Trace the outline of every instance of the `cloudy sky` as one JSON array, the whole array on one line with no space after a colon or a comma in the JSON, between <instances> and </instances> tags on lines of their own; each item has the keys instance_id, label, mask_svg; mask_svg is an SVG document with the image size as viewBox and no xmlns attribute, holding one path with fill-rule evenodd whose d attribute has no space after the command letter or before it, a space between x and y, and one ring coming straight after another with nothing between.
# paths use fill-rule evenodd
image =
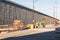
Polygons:
<instances>
[{"instance_id":1,"label":"cloudy sky","mask_svg":"<svg viewBox=\"0 0 60 40\"><path fill-rule=\"evenodd\" d=\"M35 10L43 13L50 16L54 17L54 12L55 13L57 13L55 16L55 18L57 14L57 18L60 19L60 11L59 13L60 7L60 0L35 0L34 7ZM16 3L27 7L33 9L33 0L10 0ZM56 5L57 5L57 6L56 7ZM55 10L56 9L58 10Z\"/></svg>"}]
</instances>

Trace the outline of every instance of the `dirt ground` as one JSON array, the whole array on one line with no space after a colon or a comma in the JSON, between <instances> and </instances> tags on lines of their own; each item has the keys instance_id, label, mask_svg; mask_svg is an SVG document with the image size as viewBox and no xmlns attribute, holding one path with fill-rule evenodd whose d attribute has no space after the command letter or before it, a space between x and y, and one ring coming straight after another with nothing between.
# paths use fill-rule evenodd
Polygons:
<instances>
[{"instance_id":1,"label":"dirt ground","mask_svg":"<svg viewBox=\"0 0 60 40\"><path fill-rule=\"evenodd\" d=\"M1 40L60 40L55 37L56 35L55 35L56 33L55 33L55 29L52 28L52 29L48 29L48 28L42 28L42 29L33 29L33 30L30 29L31 30L17 31L17 32L15 32L15 33L13 32L9 34L6 35L9 36L10 35L11 37L6 37L6 38L0 37L0 38L2 38ZM14 34L12 34L12 33L14 33ZM12 37L11 35L13 35ZM15 35L14 35L15 34Z\"/></svg>"}]
</instances>

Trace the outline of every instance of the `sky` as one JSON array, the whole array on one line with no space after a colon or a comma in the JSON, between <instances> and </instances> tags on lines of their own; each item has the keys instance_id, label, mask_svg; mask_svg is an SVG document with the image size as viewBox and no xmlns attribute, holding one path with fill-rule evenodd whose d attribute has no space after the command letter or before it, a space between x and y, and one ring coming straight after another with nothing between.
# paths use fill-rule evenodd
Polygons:
<instances>
[{"instance_id":1,"label":"sky","mask_svg":"<svg viewBox=\"0 0 60 40\"><path fill-rule=\"evenodd\" d=\"M50 16L54 17L55 17L56 17L56 16L57 15L57 17L57 19L60 19L60 11L59 13L60 7L60 0L34 0L35 1L34 6L34 10L38 11ZM16 3L27 7L33 9L33 0L11 0L12 1ZM56 13L58 13L56 14L55 14L55 16L54 15L54 13ZM57 2L57 3L56 4L56 2Z\"/></svg>"}]
</instances>

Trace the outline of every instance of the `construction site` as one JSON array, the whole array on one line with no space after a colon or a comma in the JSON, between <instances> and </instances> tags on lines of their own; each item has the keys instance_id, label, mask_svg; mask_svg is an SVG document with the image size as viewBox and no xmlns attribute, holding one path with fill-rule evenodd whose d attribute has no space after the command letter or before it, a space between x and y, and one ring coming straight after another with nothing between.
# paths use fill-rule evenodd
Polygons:
<instances>
[{"instance_id":1,"label":"construction site","mask_svg":"<svg viewBox=\"0 0 60 40\"><path fill-rule=\"evenodd\" d=\"M11 39L9 37L17 37L20 36L21 37L21 36L32 35L34 34L34 35L39 33L44 33L45 32L46 33L46 32L49 32L49 35L51 38L47 38L46 40L56 40L54 39L55 35L54 35L54 32L55 32L55 28L57 28L57 25L59 25L60 23L59 23L59 19L49 16L43 13L37 11L32 9L28 8L22 5L18 4L11 1L7 1L7 0L0 0L0 38L1 40L9 40L10 39L10 40L18 40L19 39L20 40L19 38L18 39ZM34 36L33 36L33 39L31 38L31 39L25 39L25 40L37 40L37 39L34 38ZM48 34L45 34L46 37L48 37ZM53 34L50 35L50 32L52 32ZM21 38L21 40L24 40L23 38L25 37ZM44 40L44 39L38 39L38 40ZM54 36L51 37L51 35L54 35ZM5 38L8 38L8 39L5 39ZM38 36L36 35L36 37ZM40 35L43 36L43 35ZM29 37L26 37L29 38ZM46 35L47 35L47 36ZM52 38L52 39L51 39Z\"/></svg>"}]
</instances>

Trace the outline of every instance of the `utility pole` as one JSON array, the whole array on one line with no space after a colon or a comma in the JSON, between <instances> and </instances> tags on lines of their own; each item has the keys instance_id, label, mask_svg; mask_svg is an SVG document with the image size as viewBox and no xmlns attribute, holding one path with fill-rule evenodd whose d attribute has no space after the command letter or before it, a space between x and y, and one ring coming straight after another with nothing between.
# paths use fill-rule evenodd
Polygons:
<instances>
[{"instance_id":1,"label":"utility pole","mask_svg":"<svg viewBox=\"0 0 60 40\"><path fill-rule=\"evenodd\" d=\"M55 0L55 4L54 11L54 17L57 18L57 0Z\"/></svg>"},{"instance_id":2,"label":"utility pole","mask_svg":"<svg viewBox=\"0 0 60 40\"><path fill-rule=\"evenodd\" d=\"M57 0L55 0L54 4L55 2L54 11L54 15L53 15L55 19L56 18L57 19L57 13L58 15L57 10L58 12L57 7L57 2L58 4ZM56 22L58 22L54 19L54 21L53 21L56 26Z\"/></svg>"},{"instance_id":3,"label":"utility pole","mask_svg":"<svg viewBox=\"0 0 60 40\"><path fill-rule=\"evenodd\" d=\"M33 11L35 7L35 3L39 0L33 0Z\"/></svg>"},{"instance_id":4,"label":"utility pole","mask_svg":"<svg viewBox=\"0 0 60 40\"><path fill-rule=\"evenodd\" d=\"M33 0L33 11L35 8L35 2L39 1L37 0ZM33 13L33 24L35 22L34 17L34 10Z\"/></svg>"},{"instance_id":5,"label":"utility pole","mask_svg":"<svg viewBox=\"0 0 60 40\"><path fill-rule=\"evenodd\" d=\"M34 0L33 1L33 11L34 9L34 5L35 7L34 2L35 4Z\"/></svg>"},{"instance_id":6,"label":"utility pole","mask_svg":"<svg viewBox=\"0 0 60 40\"><path fill-rule=\"evenodd\" d=\"M33 24L35 22L34 17L34 10L33 13ZM34 9L34 0L33 1L33 11Z\"/></svg>"}]
</instances>

